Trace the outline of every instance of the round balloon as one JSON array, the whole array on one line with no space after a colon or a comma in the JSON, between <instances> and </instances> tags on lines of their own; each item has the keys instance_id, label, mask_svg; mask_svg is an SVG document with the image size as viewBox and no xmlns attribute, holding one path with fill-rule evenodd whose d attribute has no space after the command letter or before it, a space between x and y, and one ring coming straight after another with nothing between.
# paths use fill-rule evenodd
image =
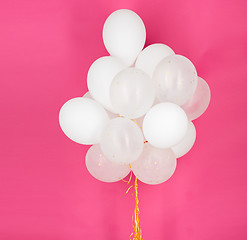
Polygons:
<instances>
[{"instance_id":1,"label":"round balloon","mask_svg":"<svg viewBox=\"0 0 247 240\"><path fill-rule=\"evenodd\" d=\"M154 70L160 61L166 57L175 54L173 50L171 48L164 44L158 43L154 44L152 44L147 47L141 52L137 58L135 65L135 67L140 69L147 73L151 77L152 77Z\"/></svg>"},{"instance_id":2,"label":"round balloon","mask_svg":"<svg viewBox=\"0 0 247 240\"><path fill-rule=\"evenodd\" d=\"M150 77L146 73L141 70L134 68L127 68L116 75L112 82L110 90L111 102L114 110L122 116L127 117L131 119L138 118L142 116L149 110L153 103L155 98L155 87Z\"/></svg>"},{"instance_id":3,"label":"round balloon","mask_svg":"<svg viewBox=\"0 0 247 240\"><path fill-rule=\"evenodd\" d=\"M113 109L110 98L110 87L113 79L117 73L118 73L126 67L118 60L118 59L111 56L105 56L107 57L102 57L96 60L91 66L88 72L87 79L87 83L89 91L93 98L100 103L107 109L111 111L113 111Z\"/></svg>"},{"instance_id":4,"label":"round balloon","mask_svg":"<svg viewBox=\"0 0 247 240\"><path fill-rule=\"evenodd\" d=\"M165 102L167 103L160 103L154 106L149 110L144 118L143 125L143 132L145 137L149 143L155 147L160 148L168 148L180 142L184 137L187 130L188 124L188 120L186 114L182 109L182 108L177 105L173 103Z\"/></svg>"},{"instance_id":5,"label":"round balloon","mask_svg":"<svg viewBox=\"0 0 247 240\"><path fill-rule=\"evenodd\" d=\"M190 151L190 150L194 144L196 137L196 130L194 124L191 122L189 122L187 131L184 137L179 143L172 147L171 148L175 154L175 155L177 158L181 157Z\"/></svg>"},{"instance_id":6,"label":"round balloon","mask_svg":"<svg viewBox=\"0 0 247 240\"><path fill-rule=\"evenodd\" d=\"M106 48L110 55L117 57L122 60L125 65L130 66L133 64L136 58L141 51L145 43L146 39L146 32L144 24L140 17L137 14L130 10L125 9L121 9L112 13L107 19L104 24L103 31L103 40Z\"/></svg>"},{"instance_id":7,"label":"round balloon","mask_svg":"<svg viewBox=\"0 0 247 240\"><path fill-rule=\"evenodd\" d=\"M190 120L193 120L201 116L206 110L209 104L211 96L210 89L206 81L199 77L197 87L195 92L191 99L182 106L187 115Z\"/></svg>"},{"instance_id":8,"label":"round balloon","mask_svg":"<svg viewBox=\"0 0 247 240\"><path fill-rule=\"evenodd\" d=\"M197 85L197 79L198 79L196 70L194 66L190 60L180 55L172 55L163 59L157 66L154 71L153 76L153 80L155 81L156 87L157 98L162 102L166 101L175 103L181 106L187 102L193 95L196 89Z\"/></svg>"},{"instance_id":9,"label":"round balloon","mask_svg":"<svg viewBox=\"0 0 247 240\"><path fill-rule=\"evenodd\" d=\"M130 171L130 167L129 164L118 164L107 159L102 152L100 147L98 144L91 146L86 155L86 166L91 175L97 179L104 182L114 182L118 181L122 179L128 175Z\"/></svg>"},{"instance_id":10,"label":"round balloon","mask_svg":"<svg viewBox=\"0 0 247 240\"><path fill-rule=\"evenodd\" d=\"M138 160L132 163L131 166L133 172L138 179L143 182L147 184L159 184L164 182L168 180L173 174L176 168L176 158L172 150L170 149L162 149L156 148L152 146L149 144L145 144L144 149L141 155L138 159Z\"/></svg>"},{"instance_id":11,"label":"round balloon","mask_svg":"<svg viewBox=\"0 0 247 240\"><path fill-rule=\"evenodd\" d=\"M104 131L100 144L102 151L107 158L112 161L118 163L127 164L132 162L136 160L140 155L143 149L144 142L142 133L139 127L132 121L126 118L118 117L119 118L111 119L109 123Z\"/></svg>"},{"instance_id":12,"label":"round balloon","mask_svg":"<svg viewBox=\"0 0 247 240\"><path fill-rule=\"evenodd\" d=\"M99 143L101 139L102 133L109 120L109 118L106 112L102 106L93 100L88 98L78 97L79 98L74 98L66 102L62 107L59 114L59 119L60 125L64 133L72 140L78 143L83 144L87 144L89 145Z\"/></svg>"}]
</instances>

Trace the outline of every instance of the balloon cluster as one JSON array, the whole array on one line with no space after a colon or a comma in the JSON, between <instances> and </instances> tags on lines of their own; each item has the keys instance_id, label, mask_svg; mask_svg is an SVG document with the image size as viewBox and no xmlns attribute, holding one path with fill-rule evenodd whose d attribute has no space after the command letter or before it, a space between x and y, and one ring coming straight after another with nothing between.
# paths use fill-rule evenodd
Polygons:
<instances>
[{"instance_id":1,"label":"balloon cluster","mask_svg":"<svg viewBox=\"0 0 247 240\"><path fill-rule=\"evenodd\" d=\"M141 18L133 11L123 9L113 12L105 21L103 29L103 42L110 55L97 59L91 66L88 72L87 81L89 92L82 97L72 99L65 103L60 110L59 119L62 130L69 138L78 143L92 145L86 155L86 166L93 177L105 182L114 182L126 177L131 170L140 181L149 184L159 184L169 179L175 171L176 165L176 159L187 153L193 146L196 136L196 131L192 121L200 116L207 109L210 99L210 90L206 82L198 76L195 68L189 59L180 55L176 55L171 48L163 44L152 44L143 49L146 38L146 30Z\"/></svg>"}]
</instances>

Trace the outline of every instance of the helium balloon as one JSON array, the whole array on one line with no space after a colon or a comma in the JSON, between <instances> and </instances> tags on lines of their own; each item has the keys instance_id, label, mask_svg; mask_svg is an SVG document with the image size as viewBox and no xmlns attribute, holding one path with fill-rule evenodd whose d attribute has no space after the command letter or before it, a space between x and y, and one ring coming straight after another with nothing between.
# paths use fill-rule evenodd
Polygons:
<instances>
[{"instance_id":1,"label":"helium balloon","mask_svg":"<svg viewBox=\"0 0 247 240\"><path fill-rule=\"evenodd\" d=\"M142 133L139 127L131 120L121 117L117 117L119 118L112 119L109 123L104 131L100 144L102 151L107 158L112 161L118 163L127 164L132 162L136 160L140 155L143 149L144 142Z\"/></svg>"},{"instance_id":2,"label":"helium balloon","mask_svg":"<svg viewBox=\"0 0 247 240\"><path fill-rule=\"evenodd\" d=\"M189 122L187 131L184 137L179 143L172 147L170 148L172 149L174 153L177 158L181 157L190 151L190 150L194 144L196 137L196 130L194 124L191 122Z\"/></svg>"},{"instance_id":3,"label":"helium balloon","mask_svg":"<svg viewBox=\"0 0 247 240\"><path fill-rule=\"evenodd\" d=\"M91 146L86 155L86 166L91 175L97 179L104 182L114 182L118 181L122 179L128 175L130 171L130 166L127 164L118 164L107 159L102 152L100 147L98 144Z\"/></svg>"},{"instance_id":4,"label":"helium balloon","mask_svg":"<svg viewBox=\"0 0 247 240\"><path fill-rule=\"evenodd\" d=\"M109 118L106 112L102 106L93 100L88 98L78 97L79 98L74 98L66 102L62 107L59 114L59 119L60 125L64 133L72 140L78 143L83 144L95 144L100 142L102 133L109 120Z\"/></svg>"},{"instance_id":5,"label":"helium balloon","mask_svg":"<svg viewBox=\"0 0 247 240\"><path fill-rule=\"evenodd\" d=\"M106 108L111 111L113 111L113 108L110 99L110 87L113 79L117 73L118 73L126 67L117 59L111 56L105 56L107 57L102 57L96 60L91 66L88 72L87 79L87 83L89 91L92 97Z\"/></svg>"},{"instance_id":6,"label":"helium balloon","mask_svg":"<svg viewBox=\"0 0 247 240\"><path fill-rule=\"evenodd\" d=\"M130 66L133 64L136 58L141 51L145 43L146 39L146 32L144 24L140 17L132 11L125 9L121 9L112 13L107 19L104 24L103 31L103 38L104 44L107 50L111 55L119 58L125 65Z\"/></svg>"},{"instance_id":7,"label":"helium balloon","mask_svg":"<svg viewBox=\"0 0 247 240\"><path fill-rule=\"evenodd\" d=\"M156 85L157 97L162 103L166 101L175 103L181 106L187 102L193 95L196 89L197 85L197 79L198 79L196 70L194 66L190 60L180 55L172 55L163 59L157 66L154 71L153 75L153 79Z\"/></svg>"},{"instance_id":8,"label":"helium balloon","mask_svg":"<svg viewBox=\"0 0 247 240\"><path fill-rule=\"evenodd\" d=\"M175 54L173 50L171 48L164 44L156 43L158 44L152 44L147 47L141 52L137 58L135 65L135 67L140 69L147 73L151 77L152 77L154 70L160 61L166 57Z\"/></svg>"},{"instance_id":9,"label":"helium balloon","mask_svg":"<svg viewBox=\"0 0 247 240\"><path fill-rule=\"evenodd\" d=\"M110 90L111 102L114 110L122 116L133 119L134 118L138 118L142 116L149 110L153 103L155 98L155 87L150 77L146 73L141 70L134 68L127 68L116 75L112 82Z\"/></svg>"},{"instance_id":10,"label":"helium balloon","mask_svg":"<svg viewBox=\"0 0 247 240\"><path fill-rule=\"evenodd\" d=\"M198 80L198 84L195 92L191 99L182 106L187 115L190 120L193 120L201 116L206 110L209 104L211 96L210 89L206 81L199 77Z\"/></svg>"},{"instance_id":11,"label":"helium balloon","mask_svg":"<svg viewBox=\"0 0 247 240\"><path fill-rule=\"evenodd\" d=\"M132 163L131 166L133 172L138 179L143 182L147 184L159 184L164 182L168 180L173 174L176 168L176 158L172 150L170 149L162 149L156 148L152 146L149 144L145 144L144 149L138 160Z\"/></svg>"},{"instance_id":12,"label":"helium balloon","mask_svg":"<svg viewBox=\"0 0 247 240\"><path fill-rule=\"evenodd\" d=\"M187 130L188 124L188 120L186 114L182 109L182 108L177 105L173 103L165 102L167 103L160 103L154 106L149 110L144 118L143 125L143 132L145 137L149 143L155 147L160 148L168 148L180 142L184 137Z\"/></svg>"}]
</instances>

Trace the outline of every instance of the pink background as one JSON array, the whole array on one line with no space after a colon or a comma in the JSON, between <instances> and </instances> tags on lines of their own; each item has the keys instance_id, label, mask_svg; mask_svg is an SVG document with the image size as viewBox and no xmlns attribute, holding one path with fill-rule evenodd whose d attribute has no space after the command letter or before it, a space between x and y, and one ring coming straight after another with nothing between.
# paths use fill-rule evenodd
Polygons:
<instances>
[{"instance_id":1,"label":"pink background","mask_svg":"<svg viewBox=\"0 0 247 240\"><path fill-rule=\"evenodd\" d=\"M209 83L212 93L212 101L206 113L195 122L198 135L193 149L184 157L178 160L177 170L171 180L158 186L151 186L139 183L141 224L145 240L218 240L247 239L247 166L246 153L247 115L246 111L247 63L247 0L222 0L192 1L176 0L168 1L120 0L105 1L95 0L21 0L0 0L0 102L1 106L0 125L0 240L75 240L88 239L127 240L132 230L131 218L134 207L134 200L130 193L125 195L127 187L125 182L109 184L99 182L89 175L85 166L84 159L87 148L69 140L60 129L58 122L59 109L65 101L71 98L81 96L86 92L86 76L90 65L96 59L107 54L102 42L101 33L104 21L111 12L120 8L128 8L135 11L142 17L147 29L147 44L162 42L172 47L176 53L182 54L192 60L201 76Z\"/></svg>"}]
</instances>

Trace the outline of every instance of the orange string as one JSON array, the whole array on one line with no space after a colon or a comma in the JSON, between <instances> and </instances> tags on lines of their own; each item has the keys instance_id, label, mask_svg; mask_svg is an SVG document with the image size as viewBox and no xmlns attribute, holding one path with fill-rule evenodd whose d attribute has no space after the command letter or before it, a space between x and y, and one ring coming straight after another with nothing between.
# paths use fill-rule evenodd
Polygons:
<instances>
[{"instance_id":1,"label":"orange string","mask_svg":"<svg viewBox=\"0 0 247 240\"><path fill-rule=\"evenodd\" d=\"M134 219L134 229L131 235L130 236L130 240L133 235L134 235L133 240L140 240L144 239L142 237L142 232L140 226L139 213L140 215L139 206L138 191L138 187L137 178L135 178L135 185L134 183L135 191L135 202Z\"/></svg>"},{"instance_id":2,"label":"orange string","mask_svg":"<svg viewBox=\"0 0 247 240\"><path fill-rule=\"evenodd\" d=\"M132 170L130 173L130 177L128 181L127 181L123 179L122 180L122 181L127 183L128 186L132 178ZM131 165L129 163L130 167L131 169Z\"/></svg>"},{"instance_id":3,"label":"orange string","mask_svg":"<svg viewBox=\"0 0 247 240\"><path fill-rule=\"evenodd\" d=\"M137 125L141 130L143 128L137 123L136 119L132 119Z\"/></svg>"},{"instance_id":4,"label":"orange string","mask_svg":"<svg viewBox=\"0 0 247 240\"><path fill-rule=\"evenodd\" d=\"M126 195L133 186L135 190L135 207L132 219L134 218L134 222L133 229L134 227L133 231L130 236L130 240L143 240L142 236L142 232L140 226L140 221L139 216L140 212L139 207L138 190L138 186L137 177L135 177L135 180L134 185L130 186L127 190L126 193ZM127 186L130 182L132 177L132 170L130 176L129 181L123 180L123 181L127 182ZM131 164L130 167L131 169Z\"/></svg>"}]
</instances>

